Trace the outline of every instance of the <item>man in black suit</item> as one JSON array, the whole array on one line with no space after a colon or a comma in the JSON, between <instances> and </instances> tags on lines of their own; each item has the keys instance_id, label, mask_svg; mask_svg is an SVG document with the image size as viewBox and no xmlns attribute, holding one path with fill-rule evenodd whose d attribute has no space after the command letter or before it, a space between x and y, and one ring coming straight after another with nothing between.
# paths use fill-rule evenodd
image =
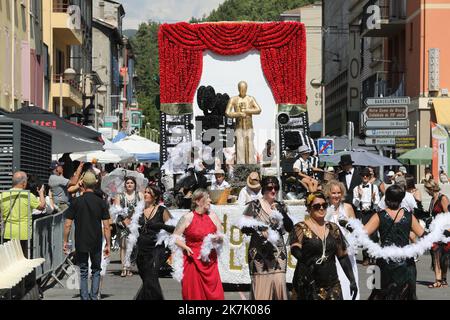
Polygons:
<instances>
[{"instance_id":1,"label":"man in black suit","mask_svg":"<svg viewBox=\"0 0 450 320\"><path fill-rule=\"evenodd\" d=\"M342 182L346 188L346 193L345 202L351 204L353 207L353 189L361 183L361 178L359 172L352 166L353 162L350 154L346 154L342 155L339 164L343 170L339 174L338 178L340 182Z\"/></svg>"}]
</instances>

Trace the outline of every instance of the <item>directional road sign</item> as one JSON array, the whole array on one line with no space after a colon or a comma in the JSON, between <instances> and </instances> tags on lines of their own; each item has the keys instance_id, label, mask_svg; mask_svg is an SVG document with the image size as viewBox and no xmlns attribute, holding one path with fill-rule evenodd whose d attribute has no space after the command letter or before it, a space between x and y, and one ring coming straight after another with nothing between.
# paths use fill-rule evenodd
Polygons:
<instances>
[{"instance_id":1,"label":"directional road sign","mask_svg":"<svg viewBox=\"0 0 450 320\"><path fill-rule=\"evenodd\" d=\"M366 138L365 140L365 144L368 145L395 145L395 138L391 137L387 137L389 138Z\"/></svg>"},{"instance_id":2,"label":"directional road sign","mask_svg":"<svg viewBox=\"0 0 450 320\"><path fill-rule=\"evenodd\" d=\"M368 106L373 106L392 105L409 105L410 103L410 97L387 97L377 98L373 97L375 98L367 98L364 103Z\"/></svg>"},{"instance_id":3,"label":"directional road sign","mask_svg":"<svg viewBox=\"0 0 450 320\"><path fill-rule=\"evenodd\" d=\"M368 128L408 128L409 126L409 120L407 119L405 120L369 120L365 122L365 127Z\"/></svg>"},{"instance_id":4,"label":"directional road sign","mask_svg":"<svg viewBox=\"0 0 450 320\"><path fill-rule=\"evenodd\" d=\"M318 151L319 155L333 155L334 153L334 139L318 139Z\"/></svg>"},{"instance_id":5,"label":"directional road sign","mask_svg":"<svg viewBox=\"0 0 450 320\"><path fill-rule=\"evenodd\" d=\"M405 128L407 129L366 129L365 132L366 136L372 137L381 136L405 136L409 134L409 128Z\"/></svg>"},{"instance_id":6,"label":"directional road sign","mask_svg":"<svg viewBox=\"0 0 450 320\"><path fill-rule=\"evenodd\" d=\"M373 120L377 119L382 120L405 119L409 118L408 117L408 106L370 106L364 110L363 114L367 120Z\"/></svg>"},{"instance_id":7,"label":"directional road sign","mask_svg":"<svg viewBox=\"0 0 450 320\"><path fill-rule=\"evenodd\" d=\"M112 123L117 123L118 121L118 117L116 116L105 116L104 119L105 122Z\"/></svg>"}]
</instances>

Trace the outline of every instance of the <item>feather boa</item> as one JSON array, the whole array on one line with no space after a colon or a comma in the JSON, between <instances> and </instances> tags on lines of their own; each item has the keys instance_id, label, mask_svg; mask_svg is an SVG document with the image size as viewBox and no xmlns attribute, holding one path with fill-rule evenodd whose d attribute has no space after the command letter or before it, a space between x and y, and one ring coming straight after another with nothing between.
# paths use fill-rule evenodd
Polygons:
<instances>
[{"instance_id":1,"label":"feather boa","mask_svg":"<svg viewBox=\"0 0 450 320\"><path fill-rule=\"evenodd\" d=\"M276 248L278 242L280 238L279 232L276 232L278 231L272 229L269 225L267 225L262 222L250 217L246 216L242 216L238 221L236 225L237 227L241 229L244 227L252 228L256 230L257 230L258 227L264 227L268 229L268 238L267 240L273 244Z\"/></svg>"},{"instance_id":2,"label":"feather boa","mask_svg":"<svg viewBox=\"0 0 450 320\"><path fill-rule=\"evenodd\" d=\"M121 206L117 205L111 205L109 209L110 216L113 221L116 222L116 221L119 216L124 216L125 218L128 214L128 208L122 208Z\"/></svg>"},{"instance_id":3,"label":"feather boa","mask_svg":"<svg viewBox=\"0 0 450 320\"><path fill-rule=\"evenodd\" d=\"M159 233L157 235L157 241L156 245L160 245L164 243L165 247L168 247L169 242L171 234L172 233L170 233L163 229L161 229ZM171 226L176 226L179 220L179 218L177 219L173 218L169 220L164 224Z\"/></svg>"},{"instance_id":4,"label":"feather boa","mask_svg":"<svg viewBox=\"0 0 450 320\"><path fill-rule=\"evenodd\" d=\"M217 253L218 256L220 256L222 252L223 243L226 239L224 234L218 232L214 234L208 234L204 239L201 248L200 255L198 258L205 262L210 262L209 256L212 250L215 249ZM222 237L223 241L221 242L214 242L213 239L217 237Z\"/></svg>"},{"instance_id":5,"label":"feather boa","mask_svg":"<svg viewBox=\"0 0 450 320\"><path fill-rule=\"evenodd\" d=\"M139 236L139 220L140 218L143 214L145 205L144 201L139 201L136 206L135 209L134 213L131 219L131 223L128 226L129 231L130 229L130 233L127 237L127 243L125 257L125 261L124 266L128 268L132 265L131 264L130 260L131 254Z\"/></svg>"},{"instance_id":6,"label":"feather boa","mask_svg":"<svg viewBox=\"0 0 450 320\"><path fill-rule=\"evenodd\" d=\"M363 227L362 223L356 219L350 219L348 223L353 229L352 233L353 237L348 237L348 241L354 241L353 246L358 244L366 248L371 256L389 261L399 261L408 258L412 258L424 254L424 252L432 247L433 243L441 241L445 241L449 240L443 234L444 230L450 228L450 213L439 214L430 225L430 233L413 244L408 245L404 247L391 246L387 247L382 247L378 244L371 241Z\"/></svg>"},{"instance_id":7,"label":"feather boa","mask_svg":"<svg viewBox=\"0 0 450 320\"><path fill-rule=\"evenodd\" d=\"M171 248L172 254L172 267L174 271L171 274L173 278L174 279L179 282L181 282L183 277L184 267L183 251L176 243L177 240L181 240L181 241L185 242L185 238L183 236L175 235L174 234L170 236L168 243L170 250Z\"/></svg>"}]
</instances>

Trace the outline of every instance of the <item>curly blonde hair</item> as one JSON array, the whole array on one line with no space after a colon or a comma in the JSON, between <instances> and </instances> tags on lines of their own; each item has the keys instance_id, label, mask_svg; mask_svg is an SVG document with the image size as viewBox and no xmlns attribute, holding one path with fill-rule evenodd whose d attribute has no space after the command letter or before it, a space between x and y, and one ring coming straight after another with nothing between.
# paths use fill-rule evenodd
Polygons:
<instances>
[{"instance_id":1,"label":"curly blonde hair","mask_svg":"<svg viewBox=\"0 0 450 320\"><path fill-rule=\"evenodd\" d=\"M325 188L324 192L327 198L329 198L331 195L331 190L334 186L338 186L341 192L343 200L345 198L346 194L346 190L345 186L342 182L332 179L334 180L330 180L325 186Z\"/></svg>"}]
</instances>

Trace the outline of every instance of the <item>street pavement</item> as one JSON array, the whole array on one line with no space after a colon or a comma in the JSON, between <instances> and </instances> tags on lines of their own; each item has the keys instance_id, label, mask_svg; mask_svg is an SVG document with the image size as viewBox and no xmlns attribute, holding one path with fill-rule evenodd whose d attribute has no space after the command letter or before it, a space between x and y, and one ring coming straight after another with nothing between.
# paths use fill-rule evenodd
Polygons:
<instances>
[{"instance_id":1,"label":"street pavement","mask_svg":"<svg viewBox=\"0 0 450 320\"><path fill-rule=\"evenodd\" d=\"M112 257L112 261L108 268L106 276L104 278L101 291L103 300L133 300L135 297L142 283L136 269L133 276L124 278L120 277L121 267L117 252L113 252ZM434 281L434 274L430 268L431 262L431 256L427 254L421 257L417 263L417 295L419 300L450 300L450 288L442 288L430 289L426 287ZM72 287L71 277L66 276L61 281L67 288L62 288L58 283L44 292L44 300L75 300L79 299L79 292L75 289L69 290L67 286ZM167 300L181 300L181 287L179 283L170 278L160 278L160 282L163 290L164 295ZM237 300L248 299L249 295L248 286L243 286L238 290L227 285L225 287L225 300ZM361 299L365 300L370 296L370 291L366 284L368 277L367 268L358 263L359 275L359 283Z\"/></svg>"}]
</instances>

